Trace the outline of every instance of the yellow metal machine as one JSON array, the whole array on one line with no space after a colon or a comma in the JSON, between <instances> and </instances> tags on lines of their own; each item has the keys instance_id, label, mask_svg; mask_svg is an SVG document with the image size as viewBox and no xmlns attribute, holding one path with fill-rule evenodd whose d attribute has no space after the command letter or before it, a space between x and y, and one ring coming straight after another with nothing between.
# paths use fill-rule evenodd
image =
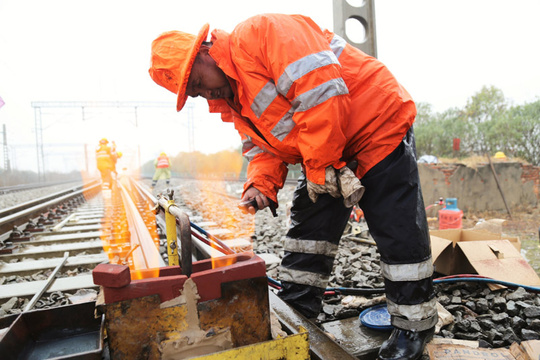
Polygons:
<instances>
[{"instance_id":1,"label":"yellow metal machine","mask_svg":"<svg viewBox=\"0 0 540 360\"><path fill-rule=\"evenodd\" d=\"M231 254L220 258L217 262L209 259L192 263L183 261L179 264L176 237L177 224L180 224L181 245L187 244L185 237L192 236L186 230L186 216L178 213L178 209L173 202L160 200L166 213L169 267L132 271L128 266L111 264L100 264L93 271L94 283L101 286L101 300L97 306L98 310L105 315L105 327L109 344L109 351L111 360L134 359L157 360L190 359L310 359L308 333L303 327L297 333L272 339L269 298L265 261L252 253Z\"/></svg>"}]
</instances>

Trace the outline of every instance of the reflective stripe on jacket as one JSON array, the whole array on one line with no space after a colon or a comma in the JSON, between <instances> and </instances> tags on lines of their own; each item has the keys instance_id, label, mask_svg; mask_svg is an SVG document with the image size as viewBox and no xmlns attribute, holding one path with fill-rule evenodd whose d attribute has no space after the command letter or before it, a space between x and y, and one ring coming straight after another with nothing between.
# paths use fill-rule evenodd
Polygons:
<instances>
[{"instance_id":1,"label":"reflective stripe on jacket","mask_svg":"<svg viewBox=\"0 0 540 360\"><path fill-rule=\"evenodd\" d=\"M169 167L169 160L167 156L160 156L157 158L156 167L159 168L165 168Z\"/></svg>"},{"instance_id":2,"label":"reflective stripe on jacket","mask_svg":"<svg viewBox=\"0 0 540 360\"><path fill-rule=\"evenodd\" d=\"M309 18L298 15L265 14L253 17L238 25L231 34L218 29L212 32L213 45L209 53L229 78L235 93L234 103L228 104L225 99L208 100L211 112L221 112L223 121L232 121L243 139L243 152L249 161L246 188L253 185L276 202L276 193L283 185L287 172L287 164L302 163L309 181L324 184L325 168L331 165L338 169L355 158L358 162L356 173L360 178L372 167L394 150L414 121L416 110L411 98L382 63L348 44L340 37L319 27Z\"/></svg>"}]
</instances>

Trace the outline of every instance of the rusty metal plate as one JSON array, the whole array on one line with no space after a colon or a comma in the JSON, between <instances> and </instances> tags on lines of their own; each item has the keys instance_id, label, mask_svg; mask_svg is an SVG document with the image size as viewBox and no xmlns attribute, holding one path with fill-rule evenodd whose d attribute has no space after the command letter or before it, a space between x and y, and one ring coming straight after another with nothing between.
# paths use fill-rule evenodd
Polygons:
<instances>
[{"instance_id":1,"label":"rusty metal plate","mask_svg":"<svg viewBox=\"0 0 540 360\"><path fill-rule=\"evenodd\" d=\"M247 345L271 339L270 318L267 277L259 277L226 283L222 284L222 297L218 299L204 302L199 304L198 307L200 316L201 328L206 329L214 326L221 327L230 327L231 329L234 347Z\"/></svg>"},{"instance_id":2,"label":"rusty metal plate","mask_svg":"<svg viewBox=\"0 0 540 360\"><path fill-rule=\"evenodd\" d=\"M105 314L105 324L109 341L111 360L128 359L160 359L159 343L187 329L187 305L179 305L160 309L160 299L158 295L152 295L98 306ZM271 336L267 280L266 277L251 278L222 284L222 297L197 304L201 330L208 331L213 328L218 329L230 328L234 347L270 340Z\"/></svg>"}]
</instances>

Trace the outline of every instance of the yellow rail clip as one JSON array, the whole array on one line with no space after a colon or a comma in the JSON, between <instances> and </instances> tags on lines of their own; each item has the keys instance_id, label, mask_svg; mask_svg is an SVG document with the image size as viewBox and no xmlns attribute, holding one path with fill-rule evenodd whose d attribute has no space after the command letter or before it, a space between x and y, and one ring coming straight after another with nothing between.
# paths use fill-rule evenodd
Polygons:
<instances>
[{"instance_id":1,"label":"yellow rail clip","mask_svg":"<svg viewBox=\"0 0 540 360\"><path fill-rule=\"evenodd\" d=\"M165 209L166 232L167 242L168 266L179 266L179 259L177 242L177 238L176 217L169 212L169 208L172 206L177 206L174 204L174 200L168 200L168 205Z\"/></svg>"}]
</instances>

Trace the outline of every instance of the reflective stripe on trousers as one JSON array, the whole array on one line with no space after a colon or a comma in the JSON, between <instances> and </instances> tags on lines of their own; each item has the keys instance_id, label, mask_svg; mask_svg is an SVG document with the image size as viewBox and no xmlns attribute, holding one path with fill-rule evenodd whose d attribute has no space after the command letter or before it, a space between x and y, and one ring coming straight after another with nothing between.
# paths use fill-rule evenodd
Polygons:
<instances>
[{"instance_id":1,"label":"reflective stripe on trousers","mask_svg":"<svg viewBox=\"0 0 540 360\"><path fill-rule=\"evenodd\" d=\"M301 174L293 198L293 205L291 209L291 226L284 241L284 254L279 271L279 278L282 284L282 288L278 295L308 318L315 317L319 314L322 303L322 298L330 276L340 240L350 215L352 209L343 207L342 199L334 199L329 194L320 195L316 203L312 203L308 195L305 176Z\"/></svg>"}]
</instances>

